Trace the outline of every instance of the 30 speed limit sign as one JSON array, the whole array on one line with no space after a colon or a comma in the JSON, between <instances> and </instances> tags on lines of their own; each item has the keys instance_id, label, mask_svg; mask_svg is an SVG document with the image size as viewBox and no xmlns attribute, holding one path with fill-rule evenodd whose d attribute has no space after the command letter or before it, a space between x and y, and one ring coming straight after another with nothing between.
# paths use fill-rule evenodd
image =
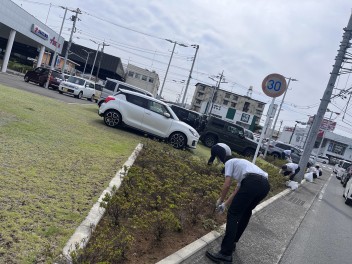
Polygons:
<instances>
[{"instance_id":1,"label":"30 speed limit sign","mask_svg":"<svg viewBox=\"0 0 352 264\"><path fill-rule=\"evenodd\" d=\"M262 89L265 94L270 97L278 97L282 95L286 90L287 89L287 85L285 77L279 74L273 73L275 74L271 74L265 77L262 83Z\"/></svg>"}]
</instances>

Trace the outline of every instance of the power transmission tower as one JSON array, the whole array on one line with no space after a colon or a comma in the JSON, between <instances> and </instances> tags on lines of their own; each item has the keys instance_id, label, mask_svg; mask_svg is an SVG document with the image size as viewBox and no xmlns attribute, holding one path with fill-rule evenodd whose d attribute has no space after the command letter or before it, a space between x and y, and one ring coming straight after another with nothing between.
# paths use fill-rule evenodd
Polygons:
<instances>
[{"instance_id":1,"label":"power transmission tower","mask_svg":"<svg viewBox=\"0 0 352 264\"><path fill-rule=\"evenodd\" d=\"M307 164L315 143L320 126L325 114L332 95L333 90L338 76L340 71L343 62L347 62L351 59L348 56L349 53L347 51L351 46L350 40L352 39L352 13L347 26L344 30L343 38L338 51L338 55L336 56L335 61L332 72L330 73L330 77L322 99L321 100L319 107L312 124L310 133L308 134L307 143L305 147L301 158L299 164L301 171L296 175L296 179L299 183L303 178L304 170Z\"/></svg>"}]
</instances>

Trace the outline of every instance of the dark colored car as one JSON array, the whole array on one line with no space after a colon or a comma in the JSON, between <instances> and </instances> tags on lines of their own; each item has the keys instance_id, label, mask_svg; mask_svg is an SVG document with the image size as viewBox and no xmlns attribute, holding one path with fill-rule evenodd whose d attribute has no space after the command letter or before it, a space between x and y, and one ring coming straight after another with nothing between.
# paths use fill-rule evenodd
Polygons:
<instances>
[{"instance_id":1,"label":"dark colored car","mask_svg":"<svg viewBox=\"0 0 352 264\"><path fill-rule=\"evenodd\" d=\"M255 153L257 147L257 143L248 139L244 135L244 128L235 124L226 121L212 116L209 116L206 124L201 134L200 139L206 147L211 147L217 143L224 143L228 145L231 149L231 150L243 155L248 156L253 156Z\"/></svg>"},{"instance_id":2,"label":"dark colored car","mask_svg":"<svg viewBox=\"0 0 352 264\"><path fill-rule=\"evenodd\" d=\"M48 68L40 67L39 67L31 71L29 71L25 74L24 79L25 82L33 82L38 84L43 87L44 87L46 83L48 78L49 70ZM56 71L52 71L49 82L49 86L47 87L50 87L54 89L58 89L59 85L60 84L62 80L62 76L60 72Z\"/></svg>"},{"instance_id":3,"label":"dark colored car","mask_svg":"<svg viewBox=\"0 0 352 264\"><path fill-rule=\"evenodd\" d=\"M200 127L200 123L202 119L202 115L200 113L175 105L170 105L170 106L179 119L184 122L188 124L198 131L199 133Z\"/></svg>"}]
</instances>

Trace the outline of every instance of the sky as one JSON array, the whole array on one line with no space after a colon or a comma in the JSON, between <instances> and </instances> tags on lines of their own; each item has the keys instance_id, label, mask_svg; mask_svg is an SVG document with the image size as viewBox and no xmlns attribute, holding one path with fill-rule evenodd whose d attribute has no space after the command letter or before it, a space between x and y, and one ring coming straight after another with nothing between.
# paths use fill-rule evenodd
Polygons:
<instances>
[{"instance_id":1,"label":"sky","mask_svg":"<svg viewBox=\"0 0 352 264\"><path fill-rule=\"evenodd\" d=\"M173 46L166 38L189 47L177 45L165 83L162 96L173 102L182 97L195 53L192 43L200 46L195 62L191 80L186 97L189 104L192 100L195 84L199 82L215 86L214 78L223 72L226 80L219 88L246 96L249 87L253 86L252 98L267 103L264 114L272 100L262 92L261 83L268 74L275 73L298 80L290 83L278 121L283 120L283 126L294 126L297 121L306 122L309 115L316 114L320 101L326 88L343 33L351 15L352 0L221 0L215 1L203 0L18 0L12 0L17 4L59 33L64 11L60 6L66 6L73 10L79 8L82 12L79 17L73 39L75 43L96 49L97 45L92 41L109 43L104 52L120 57L125 65L129 63L158 72L162 86ZM327 108L341 115L332 114L332 119L337 122L335 132L341 135L352 136L352 107L348 106L349 95L347 98L334 98ZM339 89L346 89L352 86L352 79L349 74L342 74L335 85ZM68 40L73 21L66 19L63 30L63 37ZM280 104L282 96L274 101ZM263 115L261 125L266 119ZM340 90L333 90L335 95ZM277 122L276 130L281 125ZM347 69L352 66L344 64ZM330 113L325 114L329 119Z\"/></svg>"}]
</instances>

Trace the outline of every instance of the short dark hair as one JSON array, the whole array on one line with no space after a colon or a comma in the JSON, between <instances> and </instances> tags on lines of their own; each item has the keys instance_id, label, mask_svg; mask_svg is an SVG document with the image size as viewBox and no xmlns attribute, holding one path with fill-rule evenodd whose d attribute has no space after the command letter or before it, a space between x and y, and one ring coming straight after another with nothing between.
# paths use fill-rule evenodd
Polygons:
<instances>
[{"instance_id":1,"label":"short dark hair","mask_svg":"<svg viewBox=\"0 0 352 264\"><path fill-rule=\"evenodd\" d=\"M287 165L283 165L282 168L282 170L287 170Z\"/></svg>"},{"instance_id":2,"label":"short dark hair","mask_svg":"<svg viewBox=\"0 0 352 264\"><path fill-rule=\"evenodd\" d=\"M315 167L315 168L319 169L320 168L317 164Z\"/></svg>"}]
</instances>

